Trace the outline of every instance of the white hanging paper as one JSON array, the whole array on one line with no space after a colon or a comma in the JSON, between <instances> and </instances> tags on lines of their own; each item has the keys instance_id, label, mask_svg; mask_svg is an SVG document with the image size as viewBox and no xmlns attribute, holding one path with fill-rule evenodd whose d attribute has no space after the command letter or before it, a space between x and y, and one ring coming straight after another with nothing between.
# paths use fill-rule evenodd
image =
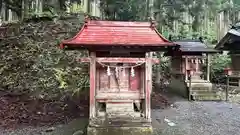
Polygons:
<instances>
[{"instance_id":1,"label":"white hanging paper","mask_svg":"<svg viewBox=\"0 0 240 135\"><path fill-rule=\"evenodd\" d=\"M119 73L118 75L118 67L116 67L115 70L116 77L118 77Z\"/></svg>"},{"instance_id":2,"label":"white hanging paper","mask_svg":"<svg viewBox=\"0 0 240 135\"><path fill-rule=\"evenodd\" d=\"M110 67L108 65L107 71L107 75L110 76L111 74Z\"/></svg>"},{"instance_id":3,"label":"white hanging paper","mask_svg":"<svg viewBox=\"0 0 240 135\"><path fill-rule=\"evenodd\" d=\"M198 63L201 64L201 60L199 58Z\"/></svg>"},{"instance_id":4,"label":"white hanging paper","mask_svg":"<svg viewBox=\"0 0 240 135\"><path fill-rule=\"evenodd\" d=\"M199 63L198 62L197 58L196 60L195 58L195 64Z\"/></svg>"},{"instance_id":5,"label":"white hanging paper","mask_svg":"<svg viewBox=\"0 0 240 135\"><path fill-rule=\"evenodd\" d=\"M124 67L123 69L123 76L125 77L126 76L125 69Z\"/></svg>"},{"instance_id":6,"label":"white hanging paper","mask_svg":"<svg viewBox=\"0 0 240 135\"><path fill-rule=\"evenodd\" d=\"M131 76L134 77L135 76L134 69L135 68L131 67Z\"/></svg>"},{"instance_id":7,"label":"white hanging paper","mask_svg":"<svg viewBox=\"0 0 240 135\"><path fill-rule=\"evenodd\" d=\"M195 60L191 59L191 63L194 63L194 61Z\"/></svg>"}]
</instances>

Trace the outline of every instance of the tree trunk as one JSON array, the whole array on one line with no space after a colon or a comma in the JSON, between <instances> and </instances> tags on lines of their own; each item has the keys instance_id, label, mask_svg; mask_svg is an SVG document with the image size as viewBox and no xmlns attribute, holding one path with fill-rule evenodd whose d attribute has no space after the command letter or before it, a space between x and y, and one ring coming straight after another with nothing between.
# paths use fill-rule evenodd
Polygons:
<instances>
[{"instance_id":1,"label":"tree trunk","mask_svg":"<svg viewBox=\"0 0 240 135\"><path fill-rule=\"evenodd\" d=\"M38 13L39 5L39 0L35 0L35 13Z\"/></svg>"},{"instance_id":2,"label":"tree trunk","mask_svg":"<svg viewBox=\"0 0 240 135\"><path fill-rule=\"evenodd\" d=\"M145 18L147 21L149 16L150 18L149 13L149 0L146 0L146 9L145 13L146 13Z\"/></svg>"},{"instance_id":3,"label":"tree trunk","mask_svg":"<svg viewBox=\"0 0 240 135\"><path fill-rule=\"evenodd\" d=\"M22 8L23 6L22 11L22 19L30 17L29 16L29 0L22 0Z\"/></svg>"},{"instance_id":4,"label":"tree trunk","mask_svg":"<svg viewBox=\"0 0 240 135\"><path fill-rule=\"evenodd\" d=\"M6 7L4 3L2 4L1 13L2 21L6 21Z\"/></svg>"},{"instance_id":5,"label":"tree trunk","mask_svg":"<svg viewBox=\"0 0 240 135\"><path fill-rule=\"evenodd\" d=\"M0 12L2 10L3 0L0 0Z\"/></svg>"},{"instance_id":6,"label":"tree trunk","mask_svg":"<svg viewBox=\"0 0 240 135\"><path fill-rule=\"evenodd\" d=\"M39 13L41 13L42 15L43 9L43 0L39 0Z\"/></svg>"},{"instance_id":7,"label":"tree trunk","mask_svg":"<svg viewBox=\"0 0 240 135\"><path fill-rule=\"evenodd\" d=\"M10 22L13 20L12 16L13 18L12 10L10 9L8 9L8 22Z\"/></svg>"}]
</instances>

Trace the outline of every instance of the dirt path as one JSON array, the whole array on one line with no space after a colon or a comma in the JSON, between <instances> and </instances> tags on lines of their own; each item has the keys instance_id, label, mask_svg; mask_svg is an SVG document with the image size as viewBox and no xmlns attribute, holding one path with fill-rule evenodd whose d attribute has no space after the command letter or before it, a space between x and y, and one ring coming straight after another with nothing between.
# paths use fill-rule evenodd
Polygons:
<instances>
[{"instance_id":1,"label":"dirt path","mask_svg":"<svg viewBox=\"0 0 240 135\"><path fill-rule=\"evenodd\" d=\"M73 120L67 124L63 125L48 126L40 127L20 127L16 129L11 129L5 130L0 128L0 135L85 135L86 131L85 132L88 123L88 119L86 118L81 118Z\"/></svg>"}]
</instances>

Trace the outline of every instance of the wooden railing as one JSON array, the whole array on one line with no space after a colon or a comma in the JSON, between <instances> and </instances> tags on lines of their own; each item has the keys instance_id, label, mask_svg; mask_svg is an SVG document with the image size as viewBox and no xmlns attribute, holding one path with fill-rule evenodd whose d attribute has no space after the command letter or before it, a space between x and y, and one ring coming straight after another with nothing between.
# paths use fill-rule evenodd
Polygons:
<instances>
[{"instance_id":1,"label":"wooden railing","mask_svg":"<svg viewBox=\"0 0 240 135\"><path fill-rule=\"evenodd\" d=\"M230 76L235 76L240 77L240 71L232 71L232 75Z\"/></svg>"},{"instance_id":2,"label":"wooden railing","mask_svg":"<svg viewBox=\"0 0 240 135\"><path fill-rule=\"evenodd\" d=\"M231 75L228 76L228 82L229 80L228 85L233 86L240 86L240 71L232 71Z\"/></svg>"}]
</instances>

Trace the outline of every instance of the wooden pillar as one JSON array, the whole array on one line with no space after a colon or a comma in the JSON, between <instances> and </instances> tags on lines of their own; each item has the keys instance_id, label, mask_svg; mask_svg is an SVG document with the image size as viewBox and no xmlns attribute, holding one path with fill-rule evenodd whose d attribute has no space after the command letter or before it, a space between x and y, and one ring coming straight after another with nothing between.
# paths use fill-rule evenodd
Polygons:
<instances>
[{"instance_id":1,"label":"wooden pillar","mask_svg":"<svg viewBox=\"0 0 240 135\"><path fill-rule=\"evenodd\" d=\"M95 100L96 84L96 53L94 52L90 52L90 117L89 115L90 119L95 117L96 115L96 105Z\"/></svg>"},{"instance_id":2,"label":"wooden pillar","mask_svg":"<svg viewBox=\"0 0 240 135\"><path fill-rule=\"evenodd\" d=\"M150 84L150 89L151 87L150 92L150 96L152 92L153 81L152 83L152 64L153 66L151 58L152 60L153 57L153 52L150 52L149 55L149 70Z\"/></svg>"},{"instance_id":3,"label":"wooden pillar","mask_svg":"<svg viewBox=\"0 0 240 135\"><path fill-rule=\"evenodd\" d=\"M145 77L146 71L145 70L145 66L144 66L142 67L141 68L141 97L144 97L145 93ZM124 69L124 71L125 71L125 70Z\"/></svg>"},{"instance_id":4,"label":"wooden pillar","mask_svg":"<svg viewBox=\"0 0 240 135\"><path fill-rule=\"evenodd\" d=\"M152 80L151 77L152 77L151 72L152 68L151 65L152 67L151 63L150 54L148 53L146 53L146 57L145 70L145 110L146 108L145 113L145 115L146 119L151 120L151 95L152 87L151 83L152 85L151 80Z\"/></svg>"},{"instance_id":5,"label":"wooden pillar","mask_svg":"<svg viewBox=\"0 0 240 135\"><path fill-rule=\"evenodd\" d=\"M209 54L207 54L207 81L210 81L210 69L211 55Z\"/></svg>"},{"instance_id":6,"label":"wooden pillar","mask_svg":"<svg viewBox=\"0 0 240 135\"><path fill-rule=\"evenodd\" d=\"M185 81L189 80L188 79L187 69L188 65L188 58L189 57L185 56Z\"/></svg>"}]
</instances>

